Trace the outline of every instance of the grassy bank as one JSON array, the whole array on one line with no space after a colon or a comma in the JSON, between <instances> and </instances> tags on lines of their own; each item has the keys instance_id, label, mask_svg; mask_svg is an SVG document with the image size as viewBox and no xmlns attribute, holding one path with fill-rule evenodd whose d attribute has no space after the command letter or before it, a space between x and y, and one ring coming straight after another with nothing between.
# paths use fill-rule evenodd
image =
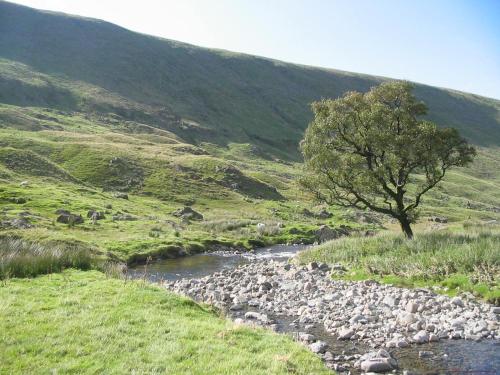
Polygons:
<instances>
[{"instance_id":1,"label":"grassy bank","mask_svg":"<svg viewBox=\"0 0 500 375\"><path fill-rule=\"evenodd\" d=\"M237 326L217 316L214 312L187 299L170 294L158 287L140 283L108 278L96 271L80 271L70 270L62 273L43 276L32 279L12 279L0 288L0 374L52 373L108 373L231 374L324 374L328 373L319 359L288 337L263 330Z\"/></svg>"},{"instance_id":2,"label":"grassy bank","mask_svg":"<svg viewBox=\"0 0 500 375\"><path fill-rule=\"evenodd\" d=\"M297 261L304 263L312 261L319 261L329 263L340 263L348 268L348 272L338 277L350 280L374 279L384 282L404 286L433 286L439 291L454 294L465 291L471 292L492 302L500 303L500 289L498 283L500 279L500 227L496 225L465 225L459 230L446 230L418 233L412 241L406 240L401 234L385 233L371 237L352 237L326 243L313 249L302 252Z\"/></svg>"}]
</instances>

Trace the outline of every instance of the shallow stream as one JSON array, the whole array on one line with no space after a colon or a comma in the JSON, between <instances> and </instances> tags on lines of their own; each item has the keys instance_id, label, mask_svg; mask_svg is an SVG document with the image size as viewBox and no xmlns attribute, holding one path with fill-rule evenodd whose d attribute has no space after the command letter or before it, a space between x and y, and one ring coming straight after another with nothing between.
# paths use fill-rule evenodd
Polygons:
<instances>
[{"instance_id":1,"label":"shallow stream","mask_svg":"<svg viewBox=\"0 0 500 375\"><path fill-rule=\"evenodd\" d=\"M399 368L417 374L483 374L487 375L500 374L500 341L485 340L478 342L467 340L445 340L440 342L417 346L413 345L407 348L390 350L399 363ZM247 263L266 260L287 261L299 251L305 249L304 245L278 245L245 253L233 253L223 252L200 254L194 256L163 260L145 266L141 265L129 270L129 275L135 278L146 278L154 282L160 282L164 280L174 281L185 278L201 278L216 272L234 268ZM365 345L355 342L337 340L326 332L320 327L316 327L309 331L318 338L328 343L330 351L336 356L342 355L347 356L358 353L363 354L371 349ZM268 315L277 321L278 332L293 334L298 331L304 331L303 327L294 328L290 326L292 319L288 317ZM434 354L429 358L419 358L419 351L429 351ZM236 318L242 312L231 314Z\"/></svg>"}]
</instances>

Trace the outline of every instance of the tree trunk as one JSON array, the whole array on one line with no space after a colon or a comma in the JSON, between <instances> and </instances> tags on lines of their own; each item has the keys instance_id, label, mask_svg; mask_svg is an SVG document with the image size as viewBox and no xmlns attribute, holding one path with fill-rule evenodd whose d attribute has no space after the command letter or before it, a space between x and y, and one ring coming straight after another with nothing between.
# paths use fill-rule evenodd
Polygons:
<instances>
[{"instance_id":1,"label":"tree trunk","mask_svg":"<svg viewBox=\"0 0 500 375\"><path fill-rule=\"evenodd\" d=\"M409 221L407 216L405 215L398 218L399 222L400 222L401 228L405 235L408 239L412 239L413 237L413 232L410 225L410 221Z\"/></svg>"}]
</instances>

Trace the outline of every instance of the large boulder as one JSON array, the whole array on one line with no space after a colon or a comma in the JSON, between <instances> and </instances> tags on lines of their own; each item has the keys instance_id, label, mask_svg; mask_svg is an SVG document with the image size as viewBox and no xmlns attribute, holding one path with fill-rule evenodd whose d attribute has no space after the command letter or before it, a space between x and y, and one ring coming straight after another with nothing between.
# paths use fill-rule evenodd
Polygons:
<instances>
[{"instance_id":1,"label":"large boulder","mask_svg":"<svg viewBox=\"0 0 500 375\"><path fill-rule=\"evenodd\" d=\"M383 349L372 352L367 353L360 357L360 359L355 363L355 367L359 367L362 371L369 372L375 372L377 373L391 371L398 368L397 361L393 358L392 358L390 353Z\"/></svg>"},{"instance_id":2,"label":"large boulder","mask_svg":"<svg viewBox=\"0 0 500 375\"><path fill-rule=\"evenodd\" d=\"M326 225L322 225L316 232L315 234L316 240L320 243L336 239L344 236L348 236L350 233L349 229L345 226L341 226L337 228L332 228Z\"/></svg>"},{"instance_id":3,"label":"large boulder","mask_svg":"<svg viewBox=\"0 0 500 375\"><path fill-rule=\"evenodd\" d=\"M394 368L391 363L391 359L387 358L375 358L371 359L367 359L362 362L360 367L362 371L369 372L377 372L375 373L392 371Z\"/></svg>"},{"instance_id":4,"label":"large boulder","mask_svg":"<svg viewBox=\"0 0 500 375\"><path fill-rule=\"evenodd\" d=\"M71 214L69 210L63 209L57 209L55 212L55 214L60 215L69 215Z\"/></svg>"},{"instance_id":5,"label":"large boulder","mask_svg":"<svg viewBox=\"0 0 500 375\"><path fill-rule=\"evenodd\" d=\"M203 215L200 213L194 210L190 207L186 206L177 210L172 213L174 216L179 217L186 220L203 220Z\"/></svg>"},{"instance_id":6,"label":"large boulder","mask_svg":"<svg viewBox=\"0 0 500 375\"><path fill-rule=\"evenodd\" d=\"M57 222L72 225L77 224L81 224L85 221L81 215L73 214L69 212L66 211L58 216L56 220Z\"/></svg>"}]
</instances>

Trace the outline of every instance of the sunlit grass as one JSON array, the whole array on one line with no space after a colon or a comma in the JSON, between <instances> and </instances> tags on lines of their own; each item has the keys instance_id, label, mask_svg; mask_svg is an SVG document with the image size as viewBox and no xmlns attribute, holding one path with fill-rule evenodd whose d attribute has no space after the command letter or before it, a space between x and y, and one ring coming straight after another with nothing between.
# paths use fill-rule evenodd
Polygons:
<instances>
[{"instance_id":1,"label":"sunlit grass","mask_svg":"<svg viewBox=\"0 0 500 375\"><path fill-rule=\"evenodd\" d=\"M402 285L432 285L437 283L448 290L462 291L469 290L493 300L500 297L498 285L500 278L500 228L496 225L465 225L461 232L446 230L418 233L412 241L397 233L384 233L371 237L353 237L332 241L301 253L298 258L300 262L319 261L329 263L342 263L351 270L343 278L354 280L374 278L387 282Z\"/></svg>"},{"instance_id":2,"label":"sunlit grass","mask_svg":"<svg viewBox=\"0 0 500 375\"><path fill-rule=\"evenodd\" d=\"M97 271L71 271L30 279L12 279L0 288L0 374L58 373L93 374L217 374L329 374L319 358L289 337L264 330L235 325L208 308L148 283L107 278Z\"/></svg>"}]
</instances>

